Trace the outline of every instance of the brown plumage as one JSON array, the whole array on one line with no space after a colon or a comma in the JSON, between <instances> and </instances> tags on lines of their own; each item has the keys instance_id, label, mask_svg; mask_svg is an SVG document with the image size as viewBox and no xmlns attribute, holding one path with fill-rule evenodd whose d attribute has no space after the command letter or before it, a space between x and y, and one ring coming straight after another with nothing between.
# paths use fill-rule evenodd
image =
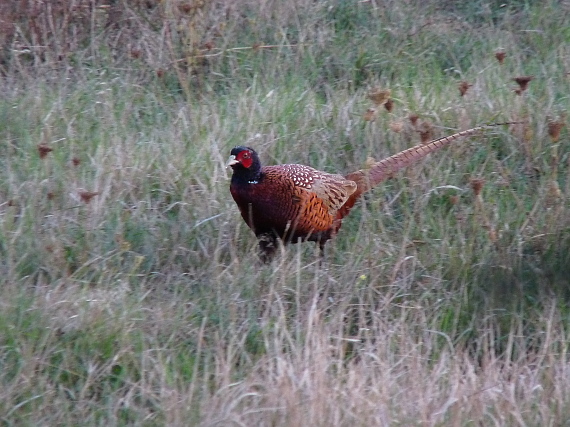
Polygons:
<instances>
[{"instance_id":1,"label":"brown plumage","mask_svg":"<svg viewBox=\"0 0 570 427\"><path fill-rule=\"evenodd\" d=\"M261 166L257 152L250 147L239 146L232 149L227 165L233 169L230 191L245 221L258 237L261 256L264 261L270 260L277 249L279 240L285 243L309 240L318 242L321 248L338 232L344 218L362 194L393 175L397 171L462 137L471 135L482 129L509 123L501 123L477 127L421 144L377 162L372 163L365 169L359 170L344 176L323 172L304 165L290 164L271 166Z\"/></svg>"}]
</instances>

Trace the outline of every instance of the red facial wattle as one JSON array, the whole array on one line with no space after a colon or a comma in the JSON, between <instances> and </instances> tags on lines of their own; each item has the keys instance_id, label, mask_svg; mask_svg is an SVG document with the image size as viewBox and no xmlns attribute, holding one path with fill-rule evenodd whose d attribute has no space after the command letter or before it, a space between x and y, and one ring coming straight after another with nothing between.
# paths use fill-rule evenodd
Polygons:
<instances>
[{"instance_id":1,"label":"red facial wattle","mask_svg":"<svg viewBox=\"0 0 570 427\"><path fill-rule=\"evenodd\" d=\"M242 166L246 168L250 168L253 162L252 153L248 150L244 150L237 154L236 159Z\"/></svg>"}]
</instances>

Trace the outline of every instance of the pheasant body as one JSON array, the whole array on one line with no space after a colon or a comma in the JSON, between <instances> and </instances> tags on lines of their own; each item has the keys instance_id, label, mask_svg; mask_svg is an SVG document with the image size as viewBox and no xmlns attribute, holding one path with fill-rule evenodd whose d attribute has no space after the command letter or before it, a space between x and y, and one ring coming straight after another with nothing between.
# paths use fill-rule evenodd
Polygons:
<instances>
[{"instance_id":1,"label":"pheasant body","mask_svg":"<svg viewBox=\"0 0 570 427\"><path fill-rule=\"evenodd\" d=\"M501 124L494 124L474 128L418 145L375 163L364 169L343 176L324 172L304 165L290 164L271 166L261 166L258 154L252 148L239 146L232 149L228 164L233 170L230 191L244 220L258 237L261 256L264 261L270 260L277 249L279 240L286 244L306 240L318 242L321 248L338 232L345 217L361 195L385 180L404 167L449 144L460 137L471 135L482 129Z\"/></svg>"},{"instance_id":2,"label":"pheasant body","mask_svg":"<svg viewBox=\"0 0 570 427\"><path fill-rule=\"evenodd\" d=\"M318 241L322 246L340 226L340 222L336 223L336 213L356 189L356 184L340 175L326 173L307 166L295 164L273 166L257 167L244 172L235 167L230 190L244 220L260 240L260 245L264 255L269 258L276 248L276 238L280 238L285 242L296 242L300 240ZM238 156L249 155L255 157L253 165L260 164L256 152L246 147L237 147L231 152Z\"/></svg>"}]
</instances>

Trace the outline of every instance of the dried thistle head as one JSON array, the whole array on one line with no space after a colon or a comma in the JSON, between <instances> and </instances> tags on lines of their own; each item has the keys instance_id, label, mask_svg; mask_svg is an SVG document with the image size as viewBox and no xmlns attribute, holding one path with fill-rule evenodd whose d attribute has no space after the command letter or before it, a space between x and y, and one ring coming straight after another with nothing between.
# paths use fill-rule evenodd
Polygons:
<instances>
[{"instance_id":1,"label":"dried thistle head","mask_svg":"<svg viewBox=\"0 0 570 427\"><path fill-rule=\"evenodd\" d=\"M49 153L53 151L53 148L49 147L47 144L43 143L42 143L37 146L37 148L38 152L41 159L44 159L48 154Z\"/></svg>"},{"instance_id":2,"label":"dried thistle head","mask_svg":"<svg viewBox=\"0 0 570 427\"><path fill-rule=\"evenodd\" d=\"M431 123L427 121L423 121L418 127L418 131L420 135L420 139L423 144L427 143L432 140L433 134L433 126Z\"/></svg>"},{"instance_id":3,"label":"dried thistle head","mask_svg":"<svg viewBox=\"0 0 570 427\"><path fill-rule=\"evenodd\" d=\"M184 14L189 14L193 11L194 7L192 4L188 3L185 3L178 5L178 10Z\"/></svg>"},{"instance_id":4,"label":"dried thistle head","mask_svg":"<svg viewBox=\"0 0 570 427\"><path fill-rule=\"evenodd\" d=\"M383 104L390 99L391 91L392 90L386 89L381 89L377 87L375 87L368 93L368 97L375 105L376 106L382 105Z\"/></svg>"},{"instance_id":5,"label":"dried thistle head","mask_svg":"<svg viewBox=\"0 0 570 427\"><path fill-rule=\"evenodd\" d=\"M393 132L398 133L402 131L404 126L403 122L399 121L394 121L389 123L389 127Z\"/></svg>"},{"instance_id":6,"label":"dried thistle head","mask_svg":"<svg viewBox=\"0 0 570 427\"><path fill-rule=\"evenodd\" d=\"M390 113L392 112L394 105L394 103L392 99L390 97L384 104L385 109Z\"/></svg>"},{"instance_id":7,"label":"dried thistle head","mask_svg":"<svg viewBox=\"0 0 570 427\"><path fill-rule=\"evenodd\" d=\"M363 118L366 121L374 121L376 118L377 114L377 110L374 108L368 108L366 112L364 113Z\"/></svg>"},{"instance_id":8,"label":"dried thistle head","mask_svg":"<svg viewBox=\"0 0 570 427\"><path fill-rule=\"evenodd\" d=\"M408 118L413 126L415 127L419 118L420 117L416 114L410 114Z\"/></svg>"},{"instance_id":9,"label":"dried thistle head","mask_svg":"<svg viewBox=\"0 0 570 427\"><path fill-rule=\"evenodd\" d=\"M211 39L203 44L203 48L209 51L211 51L215 46L215 44Z\"/></svg>"},{"instance_id":10,"label":"dried thistle head","mask_svg":"<svg viewBox=\"0 0 570 427\"><path fill-rule=\"evenodd\" d=\"M499 51L495 52L495 57L501 66L504 62L504 60L506 56L506 52L504 51Z\"/></svg>"},{"instance_id":11,"label":"dried thistle head","mask_svg":"<svg viewBox=\"0 0 570 427\"><path fill-rule=\"evenodd\" d=\"M535 76L531 75L527 75L529 76L522 76L514 77L513 80L519 85L520 91L521 93L527 90L529 82L533 80Z\"/></svg>"},{"instance_id":12,"label":"dried thistle head","mask_svg":"<svg viewBox=\"0 0 570 427\"><path fill-rule=\"evenodd\" d=\"M81 161L78 157L73 157L72 160L72 165L76 167L80 165Z\"/></svg>"},{"instance_id":13,"label":"dried thistle head","mask_svg":"<svg viewBox=\"0 0 570 427\"><path fill-rule=\"evenodd\" d=\"M471 187L476 197L479 197L481 193L483 187L485 183L485 180L481 178L471 178L470 183Z\"/></svg>"},{"instance_id":14,"label":"dried thistle head","mask_svg":"<svg viewBox=\"0 0 570 427\"><path fill-rule=\"evenodd\" d=\"M461 81L458 86L459 91L461 96L465 96L465 95L469 89L469 88L473 86L474 85L466 81Z\"/></svg>"},{"instance_id":15,"label":"dried thistle head","mask_svg":"<svg viewBox=\"0 0 570 427\"><path fill-rule=\"evenodd\" d=\"M548 133L550 138L552 142L557 142L559 139L561 131L565 125L565 124L562 120L559 120L555 121L549 121L548 124Z\"/></svg>"},{"instance_id":16,"label":"dried thistle head","mask_svg":"<svg viewBox=\"0 0 570 427\"><path fill-rule=\"evenodd\" d=\"M160 68L156 70L156 74L158 78L163 78L165 74L165 70Z\"/></svg>"},{"instance_id":17,"label":"dried thistle head","mask_svg":"<svg viewBox=\"0 0 570 427\"><path fill-rule=\"evenodd\" d=\"M84 190L80 190L79 193L79 195L82 201L87 204L91 201L92 198L99 194L99 192L92 192Z\"/></svg>"}]
</instances>

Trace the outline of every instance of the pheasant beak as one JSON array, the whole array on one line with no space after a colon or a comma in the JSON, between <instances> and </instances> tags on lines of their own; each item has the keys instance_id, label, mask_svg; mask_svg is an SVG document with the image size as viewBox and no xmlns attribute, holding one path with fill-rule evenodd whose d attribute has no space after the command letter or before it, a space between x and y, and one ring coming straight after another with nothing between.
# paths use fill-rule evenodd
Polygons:
<instances>
[{"instance_id":1,"label":"pheasant beak","mask_svg":"<svg viewBox=\"0 0 570 427\"><path fill-rule=\"evenodd\" d=\"M226 167L230 167L236 164L241 163L236 159L235 155L231 155L228 160L226 164Z\"/></svg>"}]
</instances>

